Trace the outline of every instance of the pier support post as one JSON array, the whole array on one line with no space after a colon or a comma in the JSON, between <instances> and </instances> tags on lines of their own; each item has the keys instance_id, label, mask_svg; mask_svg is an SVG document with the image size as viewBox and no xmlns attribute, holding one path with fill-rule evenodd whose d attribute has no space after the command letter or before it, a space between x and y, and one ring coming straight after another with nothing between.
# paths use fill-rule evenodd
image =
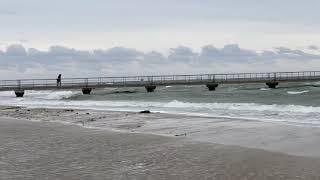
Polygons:
<instances>
[{"instance_id":1,"label":"pier support post","mask_svg":"<svg viewBox=\"0 0 320 180\"><path fill-rule=\"evenodd\" d=\"M147 85L149 86L145 86L145 87L148 93L149 92L155 92L153 91L157 88L156 87L155 85Z\"/></svg>"},{"instance_id":2,"label":"pier support post","mask_svg":"<svg viewBox=\"0 0 320 180\"><path fill-rule=\"evenodd\" d=\"M277 85L278 87L279 82L273 81L269 82L267 82L266 85L270 88L275 89L276 87Z\"/></svg>"},{"instance_id":3,"label":"pier support post","mask_svg":"<svg viewBox=\"0 0 320 180\"><path fill-rule=\"evenodd\" d=\"M218 84L216 83L208 83L210 84L206 84L206 85L210 92L211 91L215 91L215 90L218 86Z\"/></svg>"},{"instance_id":4,"label":"pier support post","mask_svg":"<svg viewBox=\"0 0 320 180\"><path fill-rule=\"evenodd\" d=\"M89 95L91 93L92 89L93 88L84 87L86 88L82 88L83 95L84 94Z\"/></svg>"},{"instance_id":5,"label":"pier support post","mask_svg":"<svg viewBox=\"0 0 320 180\"><path fill-rule=\"evenodd\" d=\"M20 89L14 91L17 98L18 97L23 97L24 95L24 90Z\"/></svg>"}]
</instances>

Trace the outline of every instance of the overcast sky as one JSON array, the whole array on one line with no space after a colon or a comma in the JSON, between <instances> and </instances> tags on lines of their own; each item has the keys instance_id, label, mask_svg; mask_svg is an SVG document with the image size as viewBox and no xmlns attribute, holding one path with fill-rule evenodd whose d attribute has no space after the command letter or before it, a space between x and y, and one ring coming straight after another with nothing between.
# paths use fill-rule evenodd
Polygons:
<instances>
[{"instance_id":1,"label":"overcast sky","mask_svg":"<svg viewBox=\"0 0 320 180\"><path fill-rule=\"evenodd\" d=\"M22 43L37 48L47 48L52 45L58 44L81 49L108 48L115 46L124 46L141 50L163 50L180 45L188 46L197 49L206 44L214 44L219 47L229 43L236 43L247 48L259 49L270 48L277 46L285 46L293 48L315 44L320 44L320 14L319 10L320 0L207 0L127 0L26 0L0 0L1 41L5 44L16 43Z\"/></svg>"},{"instance_id":2,"label":"overcast sky","mask_svg":"<svg viewBox=\"0 0 320 180\"><path fill-rule=\"evenodd\" d=\"M280 69L287 69L283 66L278 66L289 59L303 64L303 60L314 61L313 67L304 67L304 69L315 69L320 68L317 64L320 41L320 0L200 0L75 0L0 0L0 20L1 24L0 33L0 74L11 74L9 78L43 75L50 75L60 71L70 75L78 75L76 68L81 68L83 64L90 63L94 60L104 64L108 70L92 70L93 75L115 74L137 74L137 72L131 72L124 70L120 72L116 68L119 63L110 60L110 52L114 59L119 59L134 68L129 70L142 72L141 57L146 64L154 65L154 61L167 61L166 65L179 62L179 72L190 72L209 71L213 68L204 62L215 63L214 68L218 67L217 63L225 60L229 64L228 68L219 68L220 71L229 71L234 64L242 62L244 71L264 70L258 64L267 57L265 53L275 53L269 57L270 61L277 59L277 63L270 64L270 66L276 66ZM62 62L68 64L74 68L59 69ZM157 74L168 73L165 69L157 68ZM187 68L189 63L201 63L196 70L194 64ZM60 51L73 52L67 56L61 55ZM52 62L51 58L56 60L55 52L59 54L59 61ZM285 57L283 54L285 49L290 52ZM251 66L244 63L250 58ZM302 67L291 67L293 71ZM243 53L241 57L234 54ZM117 51L115 56L112 51ZM99 51L103 53L98 56Z\"/></svg>"}]
</instances>

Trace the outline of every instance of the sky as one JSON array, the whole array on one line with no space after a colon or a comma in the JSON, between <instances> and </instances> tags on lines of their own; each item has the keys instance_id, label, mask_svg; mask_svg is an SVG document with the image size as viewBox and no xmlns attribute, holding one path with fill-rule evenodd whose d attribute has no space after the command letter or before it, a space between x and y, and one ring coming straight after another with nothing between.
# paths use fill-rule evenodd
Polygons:
<instances>
[{"instance_id":1,"label":"sky","mask_svg":"<svg viewBox=\"0 0 320 180\"><path fill-rule=\"evenodd\" d=\"M213 73L247 71L253 72L260 71L278 71L316 70L320 69L320 48L320 14L319 10L320 0L215 0L112 0L30 0L26 1L18 0L0 0L0 79L51 77L60 72L67 76L89 76L170 74L181 73Z\"/></svg>"}]
</instances>

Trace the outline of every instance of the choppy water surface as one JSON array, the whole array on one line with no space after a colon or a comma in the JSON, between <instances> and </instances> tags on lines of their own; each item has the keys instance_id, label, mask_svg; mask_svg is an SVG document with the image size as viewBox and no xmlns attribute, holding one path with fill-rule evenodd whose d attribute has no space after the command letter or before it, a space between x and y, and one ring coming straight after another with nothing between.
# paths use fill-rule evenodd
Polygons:
<instances>
[{"instance_id":1,"label":"choppy water surface","mask_svg":"<svg viewBox=\"0 0 320 180\"><path fill-rule=\"evenodd\" d=\"M81 90L69 91L26 91L24 98L16 98L13 92L0 92L0 105L14 105L32 107L71 108L80 108L100 110L133 111L138 111L148 109L155 112L163 112L168 113L215 117L240 118L267 121L280 121L293 124L312 126L320 126L320 83L310 83L288 84L281 83L277 89L268 89L262 84L226 85L220 85L216 91L209 92L205 86L176 86L158 87L154 93L147 93L144 88L95 89L91 95L82 95Z\"/></svg>"}]
</instances>

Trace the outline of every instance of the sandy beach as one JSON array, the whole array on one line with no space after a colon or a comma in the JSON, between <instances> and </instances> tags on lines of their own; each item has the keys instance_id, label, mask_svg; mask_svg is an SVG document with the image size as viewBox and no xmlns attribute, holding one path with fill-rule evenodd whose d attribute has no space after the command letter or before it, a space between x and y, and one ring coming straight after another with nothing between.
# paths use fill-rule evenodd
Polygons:
<instances>
[{"instance_id":1,"label":"sandy beach","mask_svg":"<svg viewBox=\"0 0 320 180\"><path fill-rule=\"evenodd\" d=\"M187 131L183 134L180 128L164 135L154 135L158 133L169 132L168 129L162 131L153 124L148 123L142 119L169 119L172 115L160 114L144 114L120 112L96 112L81 110L32 109L22 108L2 107L0 112L0 179L150 179L320 179L320 159L317 153L319 149L316 136L320 131L316 128L291 126L278 124L272 125L266 123L250 122L242 123L243 128L234 122L216 122L215 127L219 130L206 135L207 139L212 138L211 142L202 138L203 134L193 134ZM89 127L89 123L96 123L102 120L101 116L113 123L110 129L104 128L93 128L94 124ZM141 119L135 123L128 121L123 121L123 117L133 116L127 119ZM236 125L238 126L232 131L222 130ZM253 137L249 135L256 132L261 132ZM305 146L313 141L315 146ZM73 123L64 119L73 118ZM118 121L113 120L118 116ZM218 135L220 141L216 140ZM280 142L289 141L284 144ZM269 144L267 147L262 144ZM244 140L246 135L248 140Z\"/></svg>"},{"instance_id":2,"label":"sandy beach","mask_svg":"<svg viewBox=\"0 0 320 180\"><path fill-rule=\"evenodd\" d=\"M1 23L0 38L0 180L320 180L320 0L271 0L267 1L241 0L94 0L0 0L0 17Z\"/></svg>"}]
</instances>

